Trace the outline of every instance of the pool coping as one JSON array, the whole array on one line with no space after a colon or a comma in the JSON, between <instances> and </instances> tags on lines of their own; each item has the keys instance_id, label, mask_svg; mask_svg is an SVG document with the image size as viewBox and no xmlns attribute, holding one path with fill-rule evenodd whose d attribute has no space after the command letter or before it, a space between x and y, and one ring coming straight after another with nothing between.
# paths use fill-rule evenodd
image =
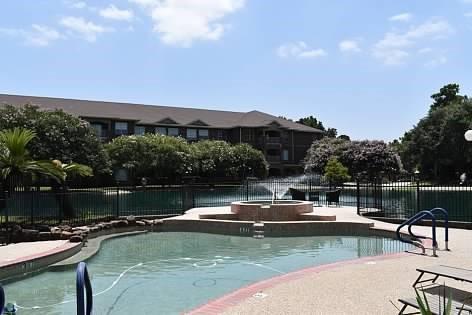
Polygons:
<instances>
[{"instance_id":1,"label":"pool coping","mask_svg":"<svg viewBox=\"0 0 472 315\"><path fill-rule=\"evenodd\" d=\"M76 254L80 251L83 245L82 243L75 243L67 242L55 248L29 255L20 257L8 262L0 264L0 281L7 282L17 278L25 276L31 273L40 271L55 263L56 263Z\"/></svg>"}]
</instances>

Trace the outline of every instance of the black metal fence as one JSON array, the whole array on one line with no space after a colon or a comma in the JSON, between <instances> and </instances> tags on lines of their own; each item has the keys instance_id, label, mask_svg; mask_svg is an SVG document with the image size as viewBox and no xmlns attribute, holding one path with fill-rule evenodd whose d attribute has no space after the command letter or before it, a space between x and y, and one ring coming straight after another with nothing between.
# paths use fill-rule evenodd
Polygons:
<instances>
[{"instance_id":1,"label":"black metal fence","mask_svg":"<svg viewBox=\"0 0 472 315\"><path fill-rule=\"evenodd\" d=\"M359 183L359 196L358 213L362 215L399 219L409 218L421 210L428 210L436 207L440 207L449 211L449 219L453 221L472 222L472 186L453 184L445 185L426 183L415 180L406 180L408 181L388 182L381 182Z\"/></svg>"},{"instance_id":2,"label":"black metal fence","mask_svg":"<svg viewBox=\"0 0 472 315\"><path fill-rule=\"evenodd\" d=\"M400 182L360 182L346 183L341 186L332 185L318 176L300 176L285 178L275 178L264 180L247 180L239 183L215 184L148 185L144 186L128 185L119 185L104 187L94 187L83 183L66 187L57 187L45 184L27 185L22 181L13 182L0 189L0 223L41 224L58 224L63 223L78 225L129 215L141 216L146 215L178 215L193 207L204 207L227 206L233 201L247 200L293 199L288 189L293 188L305 193L307 200L312 193L316 194L315 205L327 205L327 192L337 188L343 189L338 202L342 206L357 207L358 213L362 215L401 219L409 217L421 210L436 207L446 208L450 214L450 220L472 222L472 187L455 185L446 186L434 185L409 180Z\"/></svg>"}]
</instances>

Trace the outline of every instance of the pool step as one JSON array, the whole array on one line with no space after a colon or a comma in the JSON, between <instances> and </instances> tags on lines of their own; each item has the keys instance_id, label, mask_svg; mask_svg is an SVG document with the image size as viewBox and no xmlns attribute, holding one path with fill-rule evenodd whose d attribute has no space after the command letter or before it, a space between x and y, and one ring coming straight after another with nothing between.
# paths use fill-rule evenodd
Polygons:
<instances>
[{"instance_id":1,"label":"pool step","mask_svg":"<svg viewBox=\"0 0 472 315\"><path fill-rule=\"evenodd\" d=\"M253 225L253 237L256 238L260 239L264 238L264 223L262 222L255 222Z\"/></svg>"}]
</instances>

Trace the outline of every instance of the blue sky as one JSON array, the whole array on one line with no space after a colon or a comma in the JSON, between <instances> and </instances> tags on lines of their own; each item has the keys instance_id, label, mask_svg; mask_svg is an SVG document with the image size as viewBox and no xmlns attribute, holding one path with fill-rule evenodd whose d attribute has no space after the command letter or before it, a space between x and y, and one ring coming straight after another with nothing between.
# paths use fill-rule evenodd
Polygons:
<instances>
[{"instance_id":1,"label":"blue sky","mask_svg":"<svg viewBox=\"0 0 472 315\"><path fill-rule=\"evenodd\" d=\"M295 119L311 115L355 139L378 139L391 140L400 136L428 111L430 96L446 83L460 83L463 93L470 95L472 90L472 0L324 0L105 0L3 0L0 7L0 93L7 93L118 101L242 111L259 110Z\"/></svg>"}]
</instances>

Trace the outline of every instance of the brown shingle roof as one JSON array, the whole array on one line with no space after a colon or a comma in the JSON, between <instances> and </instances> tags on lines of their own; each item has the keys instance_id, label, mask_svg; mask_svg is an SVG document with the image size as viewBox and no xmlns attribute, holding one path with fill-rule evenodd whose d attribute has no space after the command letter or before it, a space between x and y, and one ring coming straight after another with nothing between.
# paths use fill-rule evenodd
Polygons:
<instances>
[{"instance_id":1,"label":"brown shingle roof","mask_svg":"<svg viewBox=\"0 0 472 315\"><path fill-rule=\"evenodd\" d=\"M202 122L210 127L219 128L250 127L258 127L270 125L275 122L283 128L297 131L315 133L321 133L322 131L259 111L239 112L212 110L166 106L148 105L114 102L96 101L43 97L0 94L0 104L7 104L15 106L22 106L26 104L35 105L43 109L61 109L73 115L85 118L109 118L135 121L139 124L159 125L165 120L172 120L181 126L190 125L198 121Z\"/></svg>"}]
</instances>

